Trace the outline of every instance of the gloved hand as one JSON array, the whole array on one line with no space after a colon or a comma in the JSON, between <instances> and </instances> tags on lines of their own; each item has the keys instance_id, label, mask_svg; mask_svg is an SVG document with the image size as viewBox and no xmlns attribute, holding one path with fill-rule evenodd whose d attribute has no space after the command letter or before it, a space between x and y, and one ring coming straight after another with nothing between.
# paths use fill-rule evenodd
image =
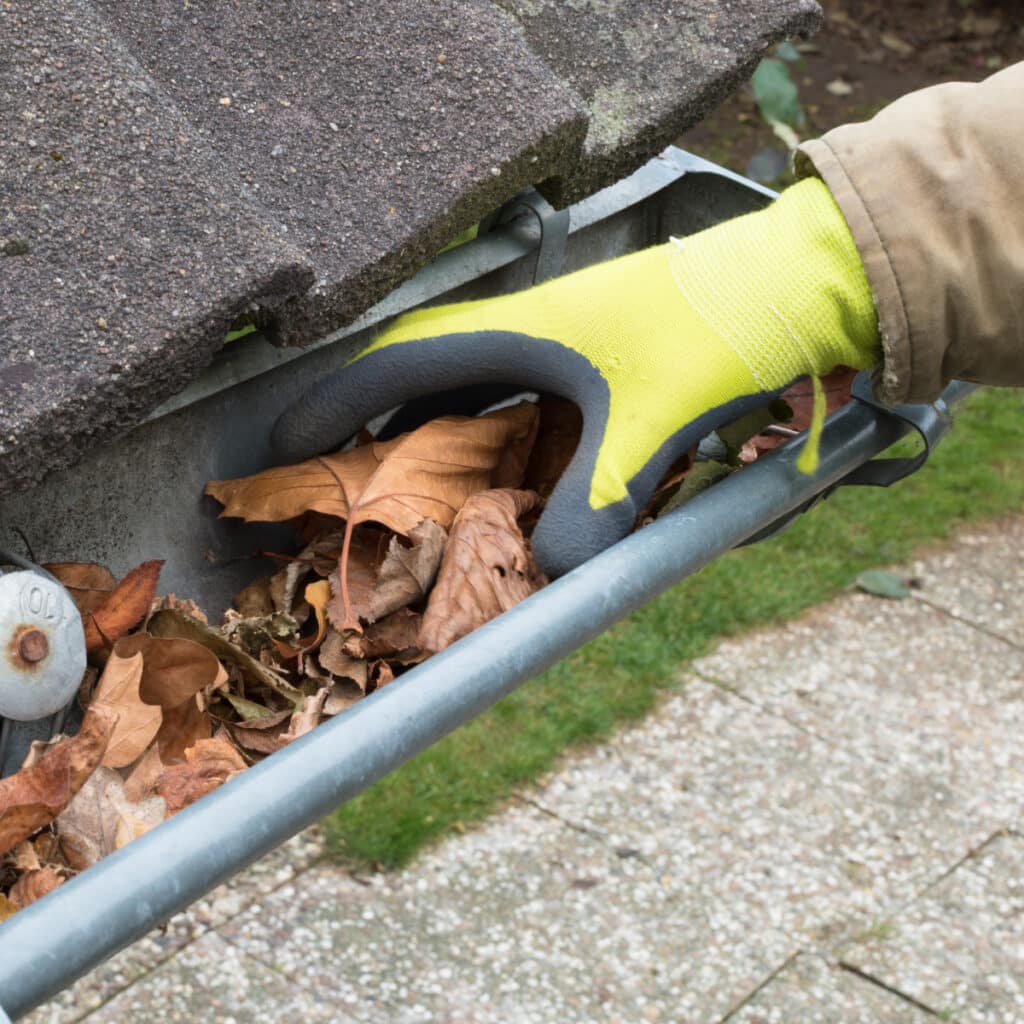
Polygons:
<instances>
[{"instance_id":1,"label":"gloved hand","mask_svg":"<svg viewBox=\"0 0 1024 1024\"><path fill-rule=\"evenodd\" d=\"M600 264L513 295L412 312L398 319L365 350L283 414L273 430L273 445L284 456L298 460L338 446L372 417L413 398L466 386L497 383L561 395L582 409L584 429L576 454L549 500L532 538L539 565L552 576L568 571L625 535L670 463L714 429L768 403L799 376L822 376L840 364L866 369L881 356L877 319L863 267L846 223L824 183L811 178L792 187L765 210L729 221L704 232Z\"/></svg>"}]
</instances>

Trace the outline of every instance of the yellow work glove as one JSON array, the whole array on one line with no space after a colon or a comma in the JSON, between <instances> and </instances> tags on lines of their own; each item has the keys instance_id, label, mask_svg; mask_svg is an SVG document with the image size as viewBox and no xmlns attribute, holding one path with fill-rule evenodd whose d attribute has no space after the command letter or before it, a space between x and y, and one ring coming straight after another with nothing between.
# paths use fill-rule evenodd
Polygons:
<instances>
[{"instance_id":1,"label":"yellow work glove","mask_svg":"<svg viewBox=\"0 0 1024 1024\"><path fill-rule=\"evenodd\" d=\"M769 207L685 238L600 264L512 295L417 311L398 318L363 352L284 413L273 430L276 449L297 460L337 446L377 414L418 397L473 385L497 383L564 396L581 407L585 426L576 454L549 500L532 538L539 565L552 576L568 571L625 535L668 466L712 430L768 403L799 376L823 376L839 364L866 369L880 358L878 326L869 286L849 229L825 184L813 178L791 187Z\"/></svg>"}]
</instances>

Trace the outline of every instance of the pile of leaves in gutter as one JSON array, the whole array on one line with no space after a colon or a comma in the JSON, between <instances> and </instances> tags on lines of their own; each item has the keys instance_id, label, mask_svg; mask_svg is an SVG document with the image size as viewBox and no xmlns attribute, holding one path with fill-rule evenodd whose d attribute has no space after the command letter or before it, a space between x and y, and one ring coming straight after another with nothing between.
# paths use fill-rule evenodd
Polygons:
<instances>
[{"instance_id":1,"label":"pile of leaves in gutter","mask_svg":"<svg viewBox=\"0 0 1024 1024\"><path fill-rule=\"evenodd\" d=\"M85 717L77 734L34 744L21 770L0 782L0 921L227 781L528 596L548 582L532 558L529 536L544 504L575 450L583 423L573 404L547 398L511 406L475 418L443 417L384 443L364 433L355 448L237 480L210 482L206 491L224 506L222 515L250 521L290 522L305 542L297 554L272 554L279 569L245 588L216 627L192 601L158 595L161 561L147 561L117 581L105 567L90 563L58 563L45 566L66 586L83 616L89 664L76 699ZM638 527L777 445L810 422L810 385L798 385L784 396L786 403L720 431L720 458L697 460L695 451L676 462L637 521ZM843 372L826 382L831 409L848 400L851 374Z\"/></svg>"}]
</instances>

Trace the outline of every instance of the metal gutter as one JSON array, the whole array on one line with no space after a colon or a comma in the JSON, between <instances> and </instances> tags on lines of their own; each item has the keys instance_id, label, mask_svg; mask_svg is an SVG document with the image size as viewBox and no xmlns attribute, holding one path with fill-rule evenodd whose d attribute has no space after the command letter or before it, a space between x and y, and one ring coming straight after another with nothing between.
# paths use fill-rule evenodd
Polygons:
<instances>
[{"instance_id":1,"label":"metal gutter","mask_svg":"<svg viewBox=\"0 0 1024 1024\"><path fill-rule=\"evenodd\" d=\"M800 442L786 446L720 483L671 514L626 539L344 713L258 765L0 925L0 1004L13 1018L22 1015L303 828L311 824L666 589L838 483L908 432L910 423L857 400L830 417L822 436L820 470L812 477L803 476L794 466ZM972 389L957 382L948 388L943 400L952 403Z\"/></svg>"}]
</instances>

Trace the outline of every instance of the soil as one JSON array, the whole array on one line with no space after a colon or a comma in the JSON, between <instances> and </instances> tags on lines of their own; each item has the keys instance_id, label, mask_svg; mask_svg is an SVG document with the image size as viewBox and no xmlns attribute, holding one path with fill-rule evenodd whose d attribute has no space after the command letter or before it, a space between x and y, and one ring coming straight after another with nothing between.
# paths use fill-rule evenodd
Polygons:
<instances>
[{"instance_id":1,"label":"soil","mask_svg":"<svg viewBox=\"0 0 1024 1024\"><path fill-rule=\"evenodd\" d=\"M808 120L801 137L811 138L845 122L865 120L907 92L947 80L977 81L1024 58L1024 0L821 0L825 13L825 25L813 39L796 43L802 60L789 66ZM751 177L762 177L750 163L755 154L785 148L759 114L751 89L747 85L680 141L680 146ZM788 184L788 173L770 184Z\"/></svg>"}]
</instances>

